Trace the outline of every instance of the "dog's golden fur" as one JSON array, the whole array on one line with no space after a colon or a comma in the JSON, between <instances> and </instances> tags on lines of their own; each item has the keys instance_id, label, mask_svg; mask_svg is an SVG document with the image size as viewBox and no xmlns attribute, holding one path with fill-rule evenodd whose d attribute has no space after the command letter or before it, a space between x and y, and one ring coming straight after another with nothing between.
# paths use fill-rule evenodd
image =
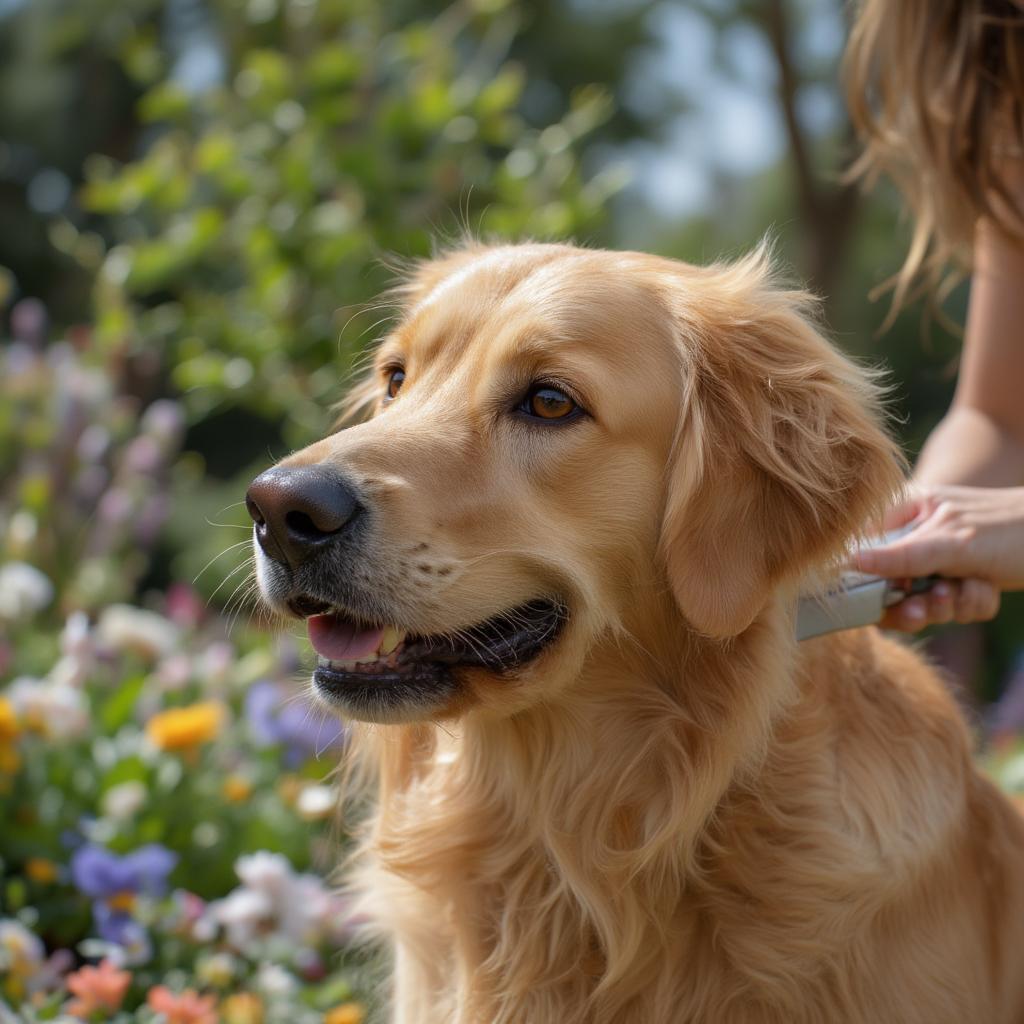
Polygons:
<instances>
[{"instance_id":1,"label":"dog's golden fur","mask_svg":"<svg viewBox=\"0 0 1024 1024\"><path fill-rule=\"evenodd\" d=\"M357 727L353 750L376 789L352 879L369 922L394 948L393 1019L400 1024L561 1024L1018 1022L1024 1019L1024 828L1013 808L972 768L968 729L935 674L915 653L871 629L795 644L793 610L798 584L837 559L901 484L901 462L881 428L876 385L817 335L806 296L777 288L764 257L704 269L638 254L530 245L461 250L420 267L405 288L406 313L378 354L378 367L354 400L378 401L389 367L401 359L407 381L391 406L287 460L343 464L375 502L377 531L370 557L382 604L400 625L423 631L460 628L540 594L558 593L571 615L558 641L509 679L467 669L456 700L425 722ZM505 415L516 395L538 377L571 383L591 417L565 426L522 426Z\"/></svg>"}]
</instances>

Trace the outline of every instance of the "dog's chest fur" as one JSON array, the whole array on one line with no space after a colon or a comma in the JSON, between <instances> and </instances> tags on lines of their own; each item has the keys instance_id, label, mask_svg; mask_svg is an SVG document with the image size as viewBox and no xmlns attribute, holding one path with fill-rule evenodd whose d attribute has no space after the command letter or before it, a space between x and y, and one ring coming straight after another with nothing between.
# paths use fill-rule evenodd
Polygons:
<instances>
[{"instance_id":1,"label":"dog's chest fur","mask_svg":"<svg viewBox=\"0 0 1024 1024\"><path fill-rule=\"evenodd\" d=\"M1001 845L1009 858L1024 851L1019 823L1004 820L1004 806L971 771L962 720L925 667L901 647L884 653L888 672L909 672L898 684L879 674L879 640L867 635L819 644L791 675L797 688L780 720L766 723L754 704L746 720L731 694L732 723L693 722L684 713L672 721L641 705L649 741L625 750L620 737L644 735L639 723L587 721L561 741L580 744L576 765L564 761L561 778L547 778L539 761L561 727L538 719L510 739L508 731L466 728L457 734L417 732L390 771L358 879L369 915L396 948L394 1019L399 1024L557 1021L572 1024L756 1021L912 1021L1015 1020L998 1009L1020 998L986 965L992 944L1016 948L984 922L985 893L961 875ZM737 751L727 777L715 776L714 741ZM1019 881L998 877L1004 897L1024 905ZM820 677L822 662L844 678L838 688ZM958 945L956 974L937 949ZM926 933L912 930L924 913L931 923Z\"/></svg>"}]
</instances>

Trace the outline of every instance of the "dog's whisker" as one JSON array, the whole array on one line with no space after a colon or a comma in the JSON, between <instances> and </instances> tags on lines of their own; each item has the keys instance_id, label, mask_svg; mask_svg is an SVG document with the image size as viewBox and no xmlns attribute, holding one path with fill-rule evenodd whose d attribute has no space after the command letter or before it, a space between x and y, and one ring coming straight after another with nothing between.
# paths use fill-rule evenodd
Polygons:
<instances>
[{"instance_id":1,"label":"dog's whisker","mask_svg":"<svg viewBox=\"0 0 1024 1024\"><path fill-rule=\"evenodd\" d=\"M243 602L256 592L255 569L251 569L249 573L240 581L236 585L231 595L225 604L224 613L229 614L232 609L233 602Z\"/></svg>"},{"instance_id":2,"label":"dog's whisker","mask_svg":"<svg viewBox=\"0 0 1024 1024\"><path fill-rule=\"evenodd\" d=\"M249 543L248 540L233 544L214 555L195 576L192 581L193 587L202 575L218 560L225 555Z\"/></svg>"},{"instance_id":3,"label":"dog's whisker","mask_svg":"<svg viewBox=\"0 0 1024 1024\"><path fill-rule=\"evenodd\" d=\"M224 614L229 616L228 633L230 635L239 616L248 601L258 597L258 585L255 578L255 569L253 569L235 588L224 609ZM234 601L234 613L230 612Z\"/></svg>"},{"instance_id":4,"label":"dog's whisker","mask_svg":"<svg viewBox=\"0 0 1024 1024\"><path fill-rule=\"evenodd\" d=\"M244 569L249 568L254 575L255 573L255 568L253 560L249 557L241 562L224 577L215 589L210 595L206 603L208 607L223 587L235 576ZM249 577L244 577L242 582L246 581Z\"/></svg>"}]
</instances>

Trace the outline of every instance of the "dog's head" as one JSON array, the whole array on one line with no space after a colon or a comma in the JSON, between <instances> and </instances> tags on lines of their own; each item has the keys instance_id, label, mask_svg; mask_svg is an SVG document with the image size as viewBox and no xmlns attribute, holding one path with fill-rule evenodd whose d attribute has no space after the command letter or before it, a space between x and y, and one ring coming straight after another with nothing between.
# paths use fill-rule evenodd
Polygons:
<instances>
[{"instance_id":1,"label":"dog's head","mask_svg":"<svg viewBox=\"0 0 1024 1024\"><path fill-rule=\"evenodd\" d=\"M703 269L653 257L546 245L468 248L422 266L407 283L405 315L377 351L373 372L355 393L373 416L287 458L255 480L248 494L260 586L265 599L280 612L305 617L320 660L313 679L320 696L353 717L386 722L449 716L479 705L505 712L554 697L579 677L585 660L602 638L640 631L666 603L684 629L716 639L738 636L803 573L837 556L899 484L899 458L879 425L876 393L864 375L825 343L807 319L808 298L773 286L765 258Z\"/></svg>"}]
</instances>

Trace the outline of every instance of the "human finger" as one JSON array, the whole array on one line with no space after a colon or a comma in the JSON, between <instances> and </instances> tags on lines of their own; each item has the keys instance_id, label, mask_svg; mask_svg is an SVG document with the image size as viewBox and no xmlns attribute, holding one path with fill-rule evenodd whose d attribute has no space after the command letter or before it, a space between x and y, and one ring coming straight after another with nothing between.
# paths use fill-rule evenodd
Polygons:
<instances>
[{"instance_id":1,"label":"human finger","mask_svg":"<svg viewBox=\"0 0 1024 1024\"><path fill-rule=\"evenodd\" d=\"M887 609L879 623L882 628L912 633L917 632L929 625L927 604L922 597L916 596L907 599Z\"/></svg>"},{"instance_id":2,"label":"human finger","mask_svg":"<svg viewBox=\"0 0 1024 1024\"><path fill-rule=\"evenodd\" d=\"M854 567L860 571L877 575L888 579L909 578L930 575L938 571L936 545L933 538L917 537L913 533L889 544L862 548L857 550L852 559Z\"/></svg>"},{"instance_id":3,"label":"human finger","mask_svg":"<svg viewBox=\"0 0 1024 1024\"><path fill-rule=\"evenodd\" d=\"M975 579L965 579L959 582L955 599L955 618L958 623L988 621L998 614L1001 596L999 589L987 580Z\"/></svg>"},{"instance_id":4,"label":"human finger","mask_svg":"<svg viewBox=\"0 0 1024 1024\"><path fill-rule=\"evenodd\" d=\"M883 518L882 524L885 531L891 531L903 528L919 517L923 510L923 497L911 495L889 507Z\"/></svg>"},{"instance_id":5,"label":"human finger","mask_svg":"<svg viewBox=\"0 0 1024 1024\"><path fill-rule=\"evenodd\" d=\"M933 585L929 591L922 595L926 608L926 617L929 624L944 624L953 620L955 612L955 601L957 592L959 588L958 584L952 581L940 580Z\"/></svg>"}]
</instances>

